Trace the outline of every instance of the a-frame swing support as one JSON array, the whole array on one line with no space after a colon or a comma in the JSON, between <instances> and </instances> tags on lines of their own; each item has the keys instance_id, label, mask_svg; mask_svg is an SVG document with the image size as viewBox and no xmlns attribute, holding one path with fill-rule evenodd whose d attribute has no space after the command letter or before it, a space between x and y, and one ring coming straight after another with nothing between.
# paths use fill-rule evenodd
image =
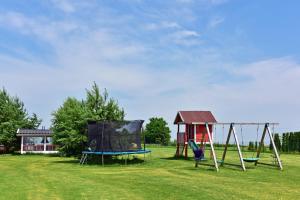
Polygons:
<instances>
[{"instance_id":1,"label":"a-frame swing support","mask_svg":"<svg viewBox=\"0 0 300 200\"><path fill-rule=\"evenodd\" d=\"M205 124L208 135L209 140L212 154L214 162L215 167L218 172L219 170L219 169L217 161L216 155L213 144L212 136L210 132L208 123Z\"/></svg>"},{"instance_id":2,"label":"a-frame swing support","mask_svg":"<svg viewBox=\"0 0 300 200\"><path fill-rule=\"evenodd\" d=\"M279 166L280 170L283 170L282 164L273 138L272 133L269 127L269 123L265 123L265 125L259 146L257 151L257 155L256 158L259 158L264 141L267 131L270 138L270 142L272 143L273 147L274 153L278 162L278 168ZM222 158L222 166L224 163L225 159L229 142L230 141L231 133L235 136L234 137L237 147L240 160L243 171L247 171L246 170L242 154L239 143L238 138L236 134L234 123L230 123L230 126L226 142ZM255 164L256 166L258 163L258 161L256 161ZM249 123L242 123L245 124L251 124ZM226 124L224 123L219 123L222 124Z\"/></svg>"},{"instance_id":3,"label":"a-frame swing support","mask_svg":"<svg viewBox=\"0 0 300 200\"><path fill-rule=\"evenodd\" d=\"M242 153L240 147L237 135L236 136L235 126L234 128L234 123L231 123L230 125L229 132L227 138L225 147L222 158L222 163L221 163L223 166L225 159L226 155L229 142L230 141L231 133L235 136L234 137L237 147L240 160L241 166L244 172L245 171L246 171L245 165L243 159Z\"/></svg>"},{"instance_id":4,"label":"a-frame swing support","mask_svg":"<svg viewBox=\"0 0 300 200\"><path fill-rule=\"evenodd\" d=\"M269 123L266 123L264 129L261 139L260 144L259 142L259 147L257 151L257 156L255 157L259 158L261 151L264 141L266 133L267 131L270 139L271 144L272 143L274 153L278 162L277 161L278 165L278 168L279 166L280 170L283 170L283 168L281 160L277 150L277 148L275 144L273 136L269 126ZM258 161L256 161L255 164L256 166L258 163Z\"/></svg>"}]
</instances>

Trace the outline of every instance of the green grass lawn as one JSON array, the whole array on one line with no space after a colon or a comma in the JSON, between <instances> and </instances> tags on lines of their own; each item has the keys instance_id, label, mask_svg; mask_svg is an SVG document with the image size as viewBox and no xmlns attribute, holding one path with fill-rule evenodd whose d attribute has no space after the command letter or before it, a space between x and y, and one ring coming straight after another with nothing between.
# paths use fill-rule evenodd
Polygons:
<instances>
[{"instance_id":1,"label":"green grass lawn","mask_svg":"<svg viewBox=\"0 0 300 200\"><path fill-rule=\"evenodd\" d=\"M213 163L209 160L195 169L193 160L173 159L175 148L168 148L152 148L152 154L147 156L147 160L145 163L132 161L126 166L117 162L114 164L108 164L104 167L94 164L80 166L74 158L55 157L39 155L0 155L0 199L122 199L300 199L300 155L281 155L283 162L284 171L280 171L276 167L264 165L260 165L256 167L248 163L246 165L248 170L245 172L241 171L239 167L231 165L226 165L217 172L209 164ZM239 164L239 159L236 151L229 151L227 155L226 162L233 164ZM271 163L271 154L264 153L262 157L261 161ZM222 152L217 150L217 154L220 158ZM253 153L248 153L250 157Z\"/></svg>"}]
</instances>

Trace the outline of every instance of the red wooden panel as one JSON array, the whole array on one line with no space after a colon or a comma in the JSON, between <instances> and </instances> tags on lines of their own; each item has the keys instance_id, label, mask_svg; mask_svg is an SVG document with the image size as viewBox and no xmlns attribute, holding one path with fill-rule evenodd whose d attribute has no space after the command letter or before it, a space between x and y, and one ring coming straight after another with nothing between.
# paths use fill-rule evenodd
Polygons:
<instances>
[{"instance_id":1,"label":"red wooden panel","mask_svg":"<svg viewBox=\"0 0 300 200\"><path fill-rule=\"evenodd\" d=\"M207 132L206 127L205 125L197 125L196 128L196 142L201 142L203 135L204 133L204 142L208 142L209 140ZM211 134L212 132L212 125L209 125L209 128Z\"/></svg>"}]
</instances>

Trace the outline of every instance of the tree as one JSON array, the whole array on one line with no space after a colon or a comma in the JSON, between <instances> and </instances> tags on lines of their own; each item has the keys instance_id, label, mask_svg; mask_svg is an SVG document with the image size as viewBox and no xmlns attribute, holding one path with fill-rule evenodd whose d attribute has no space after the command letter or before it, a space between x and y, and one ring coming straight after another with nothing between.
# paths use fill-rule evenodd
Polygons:
<instances>
[{"instance_id":1,"label":"tree","mask_svg":"<svg viewBox=\"0 0 300 200\"><path fill-rule=\"evenodd\" d=\"M273 146L271 141L270 140L269 149L271 152L273 150ZM274 135L273 133L273 137L274 139Z\"/></svg>"},{"instance_id":2,"label":"tree","mask_svg":"<svg viewBox=\"0 0 300 200\"><path fill-rule=\"evenodd\" d=\"M287 151L287 140L286 133L283 133L282 136L282 151L285 152Z\"/></svg>"},{"instance_id":3,"label":"tree","mask_svg":"<svg viewBox=\"0 0 300 200\"><path fill-rule=\"evenodd\" d=\"M162 118L152 117L154 118L150 118L150 122L146 125L145 133L145 137L146 143L157 143L161 144L166 145L169 143L171 137L170 134L171 132L166 121Z\"/></svg>"},{"instance_id":4,"label":"tree","mask_svg":"<svg viewBox=\"0 0 300 200\"><path fill-rule=\"evenodd\" d=\"M69 97L58 110L53 113L54 119L53 117L52 124L53 124L52 129L54 133L53 136L53 142L60 146L60 151L67 155L75 155L80 154L83 149L83 143L87 141L86 132L86 127L87 121L89 117L89 114L83 102L78 100L74 98Z\"/></svg>"},{"instance_id":5,"label":"tree","mask_svg":"<svg viewBox=\"0 0 300 200\"><path fill-rule=\"evenodd\" d=\"M251 141L249 141L248 149L249 151L253 151L254 149L254 143Z\"/></svg>"},{"instance_id":6,"label":"tree","mask_svg":"<svg viewBox=\"0 0 300 200\"><path fill-rule=\"evenodd\" d=\"M87 139L87 120L118 120L116 121L124 120L125 115L124 110L119 107L117 102L113 99L108 97L108 92L105 90L102 96L100 92L99 88L96 83L94 83L91 90L86 90L86 100L78 100L75 98L67 98L66 100L60 108L52 113L53 117L52 121L53 139L54 143L60 146L59 151L65 155L68 156L81 154L82 150L84 150Z\"/></svg>"},{"instance_id":7,"label":"tree","mask_svg":"<svg viewBox=\"0 0 300 200\"><path fill-rule=\"evenodd\" d=\"M15 150L21 145L17 143L17 138L16 133L18 128L26 128L31 129L36 128L40 125L41 121L34 112L30 117L24 106L24 103L17 97L11 97L4 88L0 91L0 144L5 145L7 149L11 150Z\"/></svg>"},{"instance_id":8,"label":"tree","mask_svg":"<svg viewBox=\"0 0 300 200\"><path fill-rule=\"evenodd\" d=\"M279 136L279 135L277 132L274 136L274 140L275 146L276 146L278 151L281 151L282 147L281 146L281 142Z\"/></svg>"}]
</instances>

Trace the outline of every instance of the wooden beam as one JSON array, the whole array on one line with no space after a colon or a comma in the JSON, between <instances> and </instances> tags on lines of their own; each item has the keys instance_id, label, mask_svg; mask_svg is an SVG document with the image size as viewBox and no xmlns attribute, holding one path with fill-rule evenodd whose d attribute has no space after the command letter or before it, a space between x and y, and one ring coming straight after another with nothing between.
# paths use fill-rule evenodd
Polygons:
<instances>
[{"instance_id":1,"label":"wooden beam","mask_svg":"<svg viewBox=\"0 0 300 200\"><path fill-rule=\"evenodd\" d=\"M185 127L186 131L185 130L184 144L185 158L186 160L188 156L188 141L189 129L189 124L187 129L187 127Z\"/></svg>"},{"instance_id":2,"label":"wooden beam","mask_svg":"<svg viewBox=\"0 0 300 200\"><path fill-rule=\"evenodd\" d=\"M230 139L232 130L232 126L233 126L231 123L227 137L225 146L222 158L222 162L221 165L223 165L225 160L226 155L228 146Z\"/></svg>"},{"instance_id":3,"label":"wooden beam","mask_svg":"<svg viewBox=\"0 0 300 200\"><path fill-rule=\"evenodd\" d=\"M211 122L207 124L212 125L229 125L233 124L238 125L265 125L267 123L270 125L279 125L279 123L275 122ZM197 124L204 125L207 123L201 122L194 122L191 124Z\"/></svg>"},{"instance_id":4,"label":"wooden beam","mask_svg":"<svg viewBox=\"0 0 300 200\"><path fill-rule=\"evenodd\" d=\"M197 142L196 139L196 125L192 125L194 126L194 138L195 144Z\"/></svg>"},{"instance_id":5,"label":"wooden beam","mask_svg":"<svg viewBox=\"0 0 300 200\"><path fill-rule=\"evenodd\" d=\"M239 158L240 158L241 166L243 170L243 171L247 171L246 170L243 159L242 152L241 152L239 143L236 133L234 125L232 125L232 132L234 136L238 150Z\"/></svg>"},{"instance_id":6,"label":"wooden beam","mask_svg":"<svg viewBox=\"0 0 300 200\"><path fill-rule=\"evenodd\" d=\"M48 137L44 136L44 140L43 149L44 153L46 150L46 144L47 138Z\"/></svg>"},{"instance_id":7,"label":"wooden beam","mask_svg":"<svg viewBox=\"0 0 300 200\"><path fill-rule=\"evenodd\" d=\"M219 170L218 166L215 152L213 144L212 138L210 134L209 126L210 125L206 124L206 129L207 131L210 144L212 153L213 155L214 162L216 170L219 171Z\"/></svg>"},{"instance_id":8,"label":"wooden beam","mask_svg":"<svg viewBox=\"0 0 300 200\"><path fill-rule=\"evenodd\" d=\"M177 146L176 153L176 157L179 157L179 144L180 146L179 141L179 135L180 127L179 126L181 125L177 124Z\"/></svg>"},{"instance_id":9,"label":"wooden beam","mask_svg":"<svg viewBox=\"0 0 300 200\"><path fill-rule=\"evenodd\" d=\"M24 152L24 149L23 151L24 147L24 140L22 135L21 138L21 154L25 153Z\"/></svg>"},{"instance_id":10,"label":"wooden beam","mask_svg":"<svg viewBox=\"0 0 300 200\"><path fill-rule=\"evenodd\" d=\"M267 130L270 138L271 144L272 142L274 152L277 159L278 167L279 165L280 170L284 170L283 169L280 157L279 156L275 143L270 129L268 124L267 126Z\"/></svg>"},{"instance_id":11,"label":"wooden beam","mask_svg":"<svg viewBox=\"0 0 300 200\"><path fill-rule=\"evenodd\" d=\"M267 129L267 125L268 127L267 122L264 127L263 133L260 141L259 146L257 150L257 156L255 157L259 158L261 151L262 145L264 141L265 136ZM256 161L255 163L255 167L257 165L258 161Z\"/></svg>"}]
</instances>

